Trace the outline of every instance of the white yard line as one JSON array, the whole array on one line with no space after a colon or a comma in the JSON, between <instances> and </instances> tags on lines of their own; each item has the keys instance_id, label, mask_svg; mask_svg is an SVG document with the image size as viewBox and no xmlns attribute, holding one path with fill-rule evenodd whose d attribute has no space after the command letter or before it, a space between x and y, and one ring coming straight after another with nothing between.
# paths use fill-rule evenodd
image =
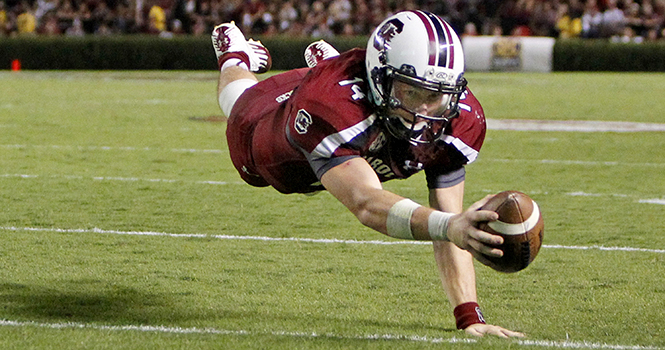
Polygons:
<instances>
[{"instance_id":1,"label":"white yard line","mask_svg":"<svg viewBox=\"0 0 665 350\"><path fill-rule=\"evenodd\" d=\"M178 334L201 334L247 336L267 335L281 337L356 340L392 340L439 344L444 343L452 344L461 343L475 344L479 340L472 338L462 338L452 337L448 338L411 335L385 334L350 335L330 333L318 333L310 331L263 331L231 330L212 328L199 328L193 327L187 328L167 326L132 325L106 325L70 322L66 323L48 323L28 321L5 320L0 320L0 326L11 327L30 327L54 329L86 329L121 332L135 331L140 332ZM582 349L642 350L659 350L663 348L650 346L597 343L585 341L556 341L511 339L506 341L525 346L535 346L549 348Z\"/></svg>"},{"instance_id":2,"label":"white yard line","mask_svg":"<svg viewBox=\"0 0 665 350\"><path fill-rule=\"evenodd\" d=\"M587 121L567 120L563 121L547 120L531 120L487 119L487 128L491 130L533 131L579 132L665 132L665 124L655 123L621 122L601 121Z\"/></svg>"},{"instance_id":3,"label":"white yard line","mask_svg":"<svg viewBox=\"0 0 665 350\"><path fill-rule=\"evenodd\" d=\"M144 182L167 183L176 183L180 182L185 183L205 184L212 185L244 185L245 183L241 181L230 181L232 182L210 180L192 181L176 179L141 178L134 177L98 176L89 176L85 177L76 175L47 175L25 174L0 174L0 178L19 178L24 179L51 178L61 178L75 180L89 179L95 181L109 181L132 182Z\"/></svg>"},{"instance_id":4,"label":"white yard line","mask_svg":"<svg viewBox=\"0 0 665 350\"><path fill-rule=\"evenodd\" d=\"M4 145L0 145L0 148L11 149L25 149L29 148L44 149L69 150L86 151L166 151L178 153L205 153L224 154L229 152L225 149L198 149L178 148L164 149L166 148L143 147L134 147L126 146L128 147L98 146L82 146L60 145L36 145L14 144L6 144Z\"/></svg>"},{"instance_id":5,"label":"white yard line","mask_svg":"<svg viewBox=\"0 0 665 350\"><path fill-rule=\"evenodd\" d=\"M27 232L46 232L69 233L86 233L140 236L158 236L180 238L213 238L223 240L246 240L270 242L295 242L329 244L347 244L370 245L430 245L432 242L422 241L398 240L348 240L332 239L310 238L284 237L252 236L222 235L173 233L148 231L129 231L107 230L97 228L89 229L38 228L36 227L19 227L7 226L5 227L0 227L0 230L18 232L22 231ZM549 245L543 245L542 248L547 249L586 250L633 252L641 252L661 254L665 254L665 249L653 249L629 247L609 247L597 245L587 246Z\"/></svg>"},{"instance_id":6,"label":"white yard line","mask_svg":"<svg viewBox=\"0 0 665 350\"><path fill-rule=\"evenodd\" d=\"M606 166L633 167L637 166L644 167L665 167L665 163L632 162L606 161L585 161L573 160L537 159L515 159L493 158L484 158L480 157L479 161L501 162L506 163L523 163L527 162L532 163L548 164L563 165L597 166Z\"/></svg>"}]
</instances>

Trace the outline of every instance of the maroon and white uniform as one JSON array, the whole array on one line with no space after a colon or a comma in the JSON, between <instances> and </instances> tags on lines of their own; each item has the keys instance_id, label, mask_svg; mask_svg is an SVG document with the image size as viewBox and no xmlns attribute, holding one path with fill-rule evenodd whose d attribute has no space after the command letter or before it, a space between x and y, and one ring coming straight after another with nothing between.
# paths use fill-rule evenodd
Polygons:
<instances>
[{"instance_id":1,"label":"maroon and white uniform","mask_svg":"<svg viewBox=\"0 0 665 350\"><path fill-rule=\"evenodd\" d=\"M227 136L232 161L245 181L255 186L272 186L282 193L304 193L321 190L320 178L328 170L354 157L363 157L372 167L381 181L407 178L421 170L425 171L429 188L449 187L461 182L465 176L464 165L475 161L484 140L486 127L483 110L478 101L468 89L460 98L460 114L447 127L442 138L435 144L413 146L408 141L393 138L383 126L383 120L376 115L367 95L368 88L364 63L365 50L354 49L335 58L320 62L315 68L294 70L266 79L246 91L236 102L229 118Z\"/></svg>"}]
</instances>

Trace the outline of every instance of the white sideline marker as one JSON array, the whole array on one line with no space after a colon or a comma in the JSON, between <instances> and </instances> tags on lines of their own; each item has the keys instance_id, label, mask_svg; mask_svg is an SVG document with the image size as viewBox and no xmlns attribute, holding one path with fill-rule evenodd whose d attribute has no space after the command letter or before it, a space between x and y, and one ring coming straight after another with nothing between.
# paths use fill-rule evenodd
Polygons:
<instances>
[{"instance_id":1,"label":"white sideline marker","mask_svg":"<svg viewBox=\"0 0 665 350\"><path fill-rule=\"evenodd\" d=\"M375 240L352 240L282 237L252 236L222 235L196 234L171 233L147 231L128 231L106 230L97 228L89 229L72 229L50 228L22 227L0 227L0 230L11 231L47 232L70 233L89 233L123 235L150 236L159 236L181 238L211 238L231 240L277 241L286 241L329 244L333 243L344 244L379 245L428 245L432 242L422 241L398 240L385 241ZM584 250L616 251L631 252L643 252L650 253L665 254L665 249L652 249L628 247L607 247L598 245L588 246L548 245L543 245L542 248L549 249Z\"/></svg>"},{"instance_id":2,"label":"white sideline marker","mask_svg":"<svg viewBox=\"0 0 665 350\"><path fill-rule=\"evenodd\" d=\"M243 330L228 330L212 328L198 328L194 327L188 328L160 326L136 325L102 325L70 322L66 323L41 323L30 321L17 321L1 319L0 326L21 327L31 327L55 329L88 329L108 331L129 331L180 334L204 334L250 336L255 335L267 335L285 337L310 338L346 339L357 340L397 340L428 343L465 343L472 344L477 343L477 339L469 338L435 338L423 336L386 334L360 335L345 335L329 333L275 331L254 332ZM663 348L656 347L635 345L623 345L600 343L564 341L560 342L536 340L513 340L518 344L524 346L536 346L550 348L589 349L634 350L659 350Z\"/></svg>"}]
</instances>

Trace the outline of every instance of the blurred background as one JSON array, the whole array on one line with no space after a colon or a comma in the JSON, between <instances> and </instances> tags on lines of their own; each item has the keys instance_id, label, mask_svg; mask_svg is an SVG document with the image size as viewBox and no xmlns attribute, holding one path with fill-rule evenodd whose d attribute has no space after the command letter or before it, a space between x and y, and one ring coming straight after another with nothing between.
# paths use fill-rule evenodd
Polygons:
<instances>
[{"instance_id":1,"label":"blurred background","mask_svg":"<svg viewBox=\"0 0 665 350\"><path fill-rule=\"evenodd\" d=\"M557 38L607 38L614 41L633 42L660 40L664 39L665 0L511 0L505 1L483 0L1 0L0 5L0 36L8 37L23 36L66 36L147 34L165 37L188 35L193 36L208 35L216 24L234 20L248 36L269 36L282 34L295 37L329 38L341 36L366 36L384 18L400 10L421 9L436 13L448 21L460 35L490 35L541 36Z\"/></svg>"}]
</instances>

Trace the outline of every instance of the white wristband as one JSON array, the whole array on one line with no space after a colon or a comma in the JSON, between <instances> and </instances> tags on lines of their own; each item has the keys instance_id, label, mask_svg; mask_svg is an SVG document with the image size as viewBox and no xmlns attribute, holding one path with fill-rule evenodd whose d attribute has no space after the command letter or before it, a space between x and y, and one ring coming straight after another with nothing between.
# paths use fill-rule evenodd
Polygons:
<instances>
[{"instance_id":1,"label":"white wristband","mask_svg":"<svg viewBox=\"0 0 665 350\"><path fill-rule=\"evenodd\" d=\"M449 220L455 214L438 211L434 210L429 216L428 219L428 231L430 238L434 241L448 240L447 235L448 224Z\"/></svg>"},{"instance_id":2,"label":"white wristband","mask_svg":"<svg viewBox=\"0 0 665 350\"><path fill-rule=\"evenodd\" d=\"M420 205L409 199L403 199L394 204L389 211L386 223L387 235L396 238L407 239L414 240L411 228L411 218L414 212Z\"/></svg>"}]
</instances>

